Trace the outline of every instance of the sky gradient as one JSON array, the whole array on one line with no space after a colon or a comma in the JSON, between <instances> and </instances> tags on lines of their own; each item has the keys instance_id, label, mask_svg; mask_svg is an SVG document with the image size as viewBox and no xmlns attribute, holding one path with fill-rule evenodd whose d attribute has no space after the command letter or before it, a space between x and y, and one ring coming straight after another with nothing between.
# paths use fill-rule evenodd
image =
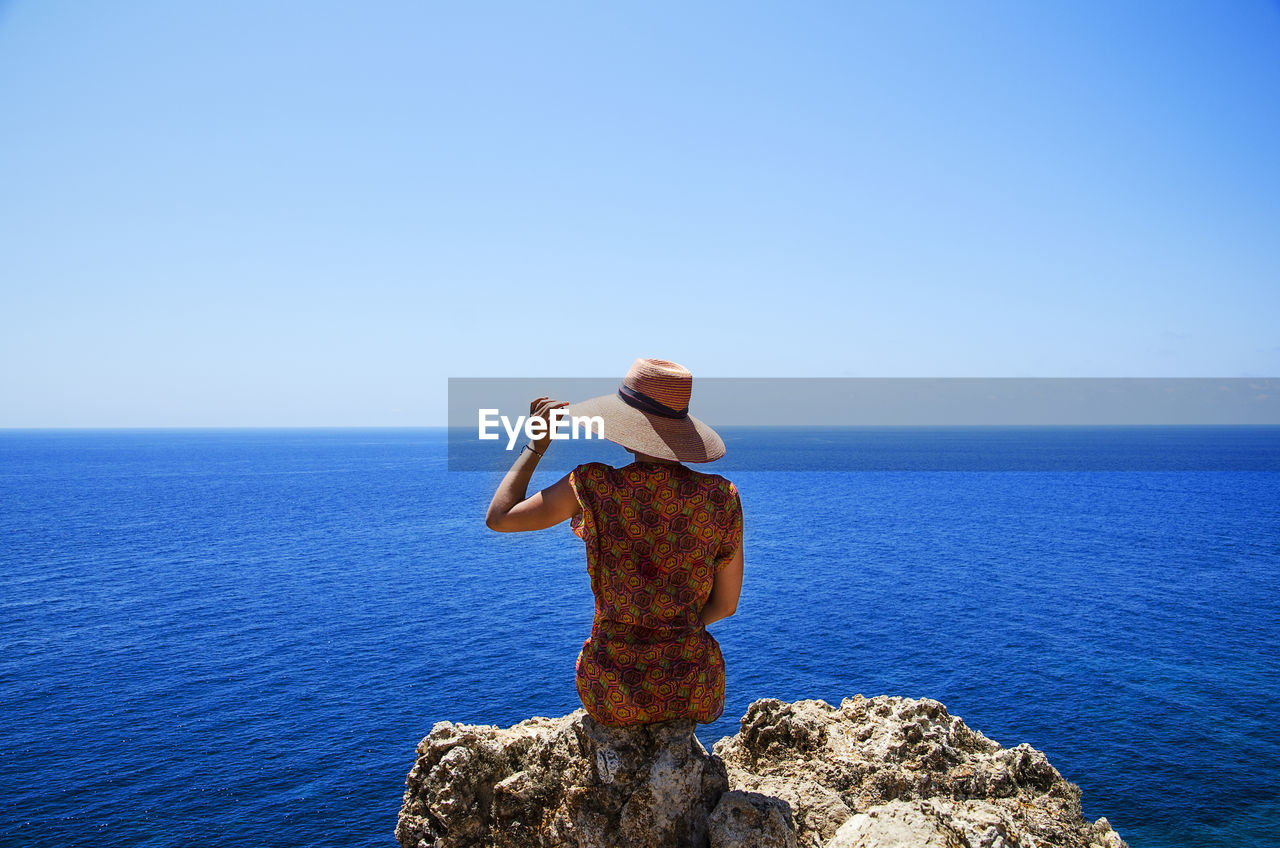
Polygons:
<instances>
[{"instance_id":1,"label":"sky gradient","mask_svg":"<svg viewBox=\"0 0 1280 848\"><path fill-rule=\"evenodd\" d=\"M620 377L638 355L674 359L709 377L1275 377L1280 367L1280 8L1269 2L679 3L116 2L0 2L0 427L443 425L449 377Z\"/></svg>"}]
</instances>

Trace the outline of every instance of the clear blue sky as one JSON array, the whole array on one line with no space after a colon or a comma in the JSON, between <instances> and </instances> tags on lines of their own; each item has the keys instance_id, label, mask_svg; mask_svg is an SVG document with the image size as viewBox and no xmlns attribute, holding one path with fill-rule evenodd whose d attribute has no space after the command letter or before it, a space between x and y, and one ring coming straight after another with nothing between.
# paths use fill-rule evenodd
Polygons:
<instances>
[{"instance_id":1,"label":"clear blue sky","mask_svg":"<svg viewBox=\"0 0 1280 848\"><path fill-rule=\"evenodd\" d=\"M418 425L444 423L447 376L620 376L637 355L676 359L703 376L1242 377L1280 374L1280 8L1262 0L1180 2L638 3L221 2L18 0L0 7L0 426Z\"/></svg>"}]
</instances>

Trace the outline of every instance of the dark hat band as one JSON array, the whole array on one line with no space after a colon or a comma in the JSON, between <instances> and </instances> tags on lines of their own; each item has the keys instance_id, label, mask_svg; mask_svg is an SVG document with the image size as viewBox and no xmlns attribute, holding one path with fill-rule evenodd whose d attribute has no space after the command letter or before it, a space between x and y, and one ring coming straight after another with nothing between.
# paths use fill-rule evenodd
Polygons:
<instances>
[{"instance_id":1,"label":"dark hat band","mask_svg":"<svg viewBox=\"0 0 1280 848\"><path fill-rule=\"evenodd\" d=\"M664 404L642 393L628 387L624 384L619 387L617 394L628 405L640 411L650 413L661 417L673 419L684 419L688 417L688 407L678 410Z\"/></svg>"}]
</instances>

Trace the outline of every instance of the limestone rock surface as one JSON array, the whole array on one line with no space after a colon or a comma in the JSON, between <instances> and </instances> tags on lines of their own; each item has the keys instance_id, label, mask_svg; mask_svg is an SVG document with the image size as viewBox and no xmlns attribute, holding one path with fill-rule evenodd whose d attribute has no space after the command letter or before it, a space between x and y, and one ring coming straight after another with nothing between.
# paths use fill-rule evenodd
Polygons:
<instances>
[{"instance_id":1,"label":"limestone rock surface","mask_svg":"<svg viewBox=\"0 0 1280 848\"><path fill-rule=\"evenodd\" d=\"M1080 788L1064 779L1041 752L1025 744L1006 749L970 727L935 700L881 696L870 698L846 698L838 708L817 699L788 703L768 698L754 702L742 720L740 733L715 743L714 753L725 762L731 787L787 800L796 818L798 845L813 848L881 848L904 846L959 848L1119 848L1125 844L1104 819L1093 823L1083 819Z\"/></svg>"},{"instance_id":2,"label":"limestone rock surface","mask_svg":"<svg viewBox=\"0 0 1280 848\"><path fill-rule=\"evenodd\" d=\"M640 846L707 846L709 817L728 787L723 764L708 754L695 735L691 719L619 730L598 724L581 709L561 718L533 718L506 729L439 722L418 746L416 763L410 773L395 836L404 848L460 848L479 845L497 848Z\"/></svg>"},{"instance_id":3,"label":"limestone rock surface","mask_svg":"<svg viewBox=\"0 0 1280 848\"><path fill-rule=\"evenodd\" d=\"M1059 775L1042 753L1025 744L1004 749L930 699L855 696L836 707L821 701L759 700L749 707L738 734L719 740L710 755L695 737L693 722L683 720L620 730L600 725L580 710L560 718L532 718L507 729L439 722L418 746L416 762L409 774L396 834L402 848L607 848L637 846L711 848L1128 848L1106 821L1086 822L1081 811L1079 789Z\"/></svg>"}]
</instances>

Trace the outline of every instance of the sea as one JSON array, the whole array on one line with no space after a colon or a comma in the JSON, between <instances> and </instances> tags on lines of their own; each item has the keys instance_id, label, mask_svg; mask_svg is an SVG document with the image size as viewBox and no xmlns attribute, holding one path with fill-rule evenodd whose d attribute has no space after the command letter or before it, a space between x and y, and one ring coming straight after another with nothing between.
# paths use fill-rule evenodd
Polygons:
<instances>
[{"instance_id":1,"label":"sea","mask_svg":"<svg viewBox=\"0 0 1280 848\"><path fill-rule=\"evenodd\" d=\"M3 430L0 440L0 846L164 846L393 848L397 813L417 742L440 720L508 726L533 715L559 716L577 708L573 662L591 626L592 603L581 542L563 525L535 533L497 534L482 519L501 472L450 470L445 429ZM1133 848L1276 846L1280 812L1280 428L1169 428L1037 431L1035 450L1066 445L1071 463L1019 463L1027 431L968 430L965 455L987 458L969 470L931 461L920 431L828 432L759 427L725 436L736 464L707 466L737 483L744 509L745 579L737 615L711 626L727 661L727 704L723 718L698 730L705 745L735 732L748 704L759 698L840 700L858 694L931 698L1003 746L1030 743L1082 791L1086 817L1106 817ZM914 457L908 469L859 462L871 445ZM1167 463L1127 470L1116 457L1155 444ZM594 458L625 465L630 456L608 444ZM534 476L535 489L564 473L547 467Z\"/></svg>"}]
</instances>

